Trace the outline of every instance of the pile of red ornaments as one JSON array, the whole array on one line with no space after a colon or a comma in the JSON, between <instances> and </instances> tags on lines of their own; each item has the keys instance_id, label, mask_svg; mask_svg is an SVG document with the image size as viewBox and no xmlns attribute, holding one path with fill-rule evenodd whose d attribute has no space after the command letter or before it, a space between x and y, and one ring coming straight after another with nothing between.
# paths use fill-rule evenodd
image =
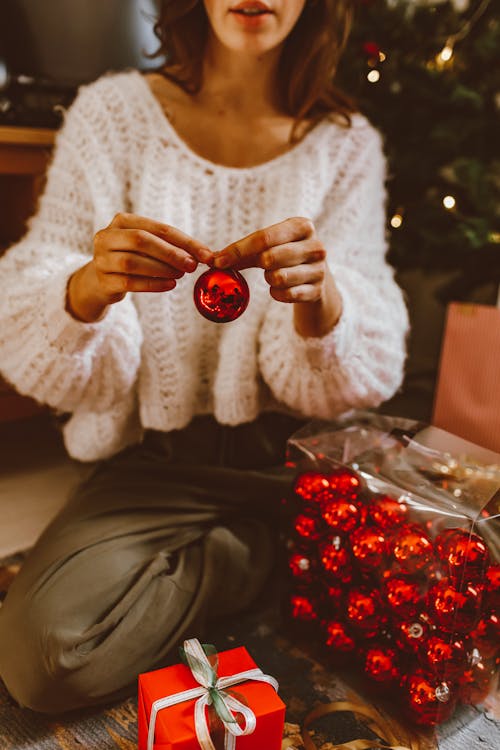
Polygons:
<instances>
[{"instance_id":1,"label":"pile of red ornaments","mask_svg":"<svg viewBox=\"0 0 500 750\"><path fill-rule=\"evenodd\" d=\"M367 679L367 683L393 693L411 719L419 724L434 725L448 718L459 703L479 703L487 695L500 655L500 565L494 561L483 538L469 527L445 528L446 518L439 520L437 512L428 512L395 491L393 496L370 491L359 475L349 467L305 471L296 478L293 489L295 509L289 563L293 581L289 609L294 620L306 623L318 634L336 663L356 663Z\"/></svg>"}]
</instances>

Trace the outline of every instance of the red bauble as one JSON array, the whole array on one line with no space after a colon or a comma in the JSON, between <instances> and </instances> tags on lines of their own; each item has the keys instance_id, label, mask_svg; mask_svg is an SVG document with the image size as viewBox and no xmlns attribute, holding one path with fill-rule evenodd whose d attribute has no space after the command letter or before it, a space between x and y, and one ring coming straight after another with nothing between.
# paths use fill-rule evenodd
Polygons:
<instances>
[{"instance_id":1,"label":"red bauble","mask_svg":"<svg viewBox=\"0 0 500 750\"><path fill-rule=\"evenodd\" d=\"M404 576L398 575L390 575L385 579L383 589L386 602L392 613L399 618L405 618L414 616L418 609L422 599L421 585L417 582Z\"/></svg>"},{"instance_id":2,"label":"red bauble","mask_svg":"<svg viewBox=\"0 0 500 750\"><path fill-rule=\"evenodd\" d=\"M343 499L347 501L352 501L357 499L361 489L361 481L356 473L346 468L341 468L329 473L314 471L305 472L299 475L296 480L294 486L294 492L307 503L321 504L334 499Z\"/></svg>"},{"instance_id":3,"label":"red bauble","mask_svg":"<svg viewBox=\"0 0 500 750\"><path fill-rule=\"evenodd\" d=\"M475 628L470 634L473 644L478 650L483 659L487 659L495 657L500 650L500 615L492 611L491 613L482 617Z\"/></svg>"},{"instance_id":4,"label":"red bauble","mask_svg":"<svg viewBox=\"0 0 500 750\"><path fill-rule=\"evenodd\" d=\"M434 549L432 543L421 527L414 524L403 526L394 532L393 542L392 557L396 564L396 570L406 573L412 574L420 572L424 572L431 566L434 561Z\"/></svg>"},{"instance_id":5,"label":"red bauble","mask_svg":"<svg viewBox=\"0 0 500 750\"><path fill-rule=\"evenodd\" d=\"M344 467L332 471L328 476L329 483L334 496L353 501L359 497L362 489L362 483L360 478L355 472Z\"/></svg>"},{"instance_id":6,"label":"red bauble","mask_svg":"<svg viewBox=\"0 0 500 750\"><path fill-rule=\"evenodd\" d=\"M318 616L314 602L307 596L300 594L295 594L290 597L290 609L292 617L297 620L304 622L311 622L317 619Z\"/></svg>"},{"instance_id":7,"label":"red bauble","mask_svg":"<svg viewBox=\"0 0 500 750\"><path fill-rule=\"evenodd\" d=\"M248 285L243 275L234 269L222 270L210 268L198 277L194 287L194 301L199 312L210 321L221 323L233 321L245 311L249 301L249 290Z\"/></svg>"},{"instance_id":8,"label":"red bauble","mask_svg":"<svg viewBox=\"0 0 500 750\"><path fill-rule=\"evenodd\" d=\"M489 563L489 554L486 544L480 536L465 529L448 529L441 533L435 540L436 548L443 565L445 574L461 585L465 582L478 581L483 578L485 569Z\"/></svg>"},{"instance_id":9,"label":"red bauble","mask_svg":"<svg viewBox=\"0 0 500 750\"><path fill-rule=\"evenodd\" d=\"M410 619L396 623L393 627L393 632L396 644L403 650L415 654L419 653L429 637L429 628L428 624L416 619Z\"/></svg>"},{"instance_id":10,"label":"red bauble","mask_svg":"<svg viewBox=\"0 0 500 750\"><path fill-rule=\"evenodd\" d=\"M293 552L289 558L289 567L294 577L303 582L308 583L312 582L314 569L311 559L305 554L301 552Z\"/></svg>"},{"instance_id":11,"label":"red bauble","mask_svg":"<svg viewBox=\"0 0 500 750\"><path fill-rule=\"evenodd\" d=\"M341 497L337 498L336 497L322 502L322 517L328 525L331 531L338 533L349 533L360 525L362 518L362 510L360 504L349 499L345 499Z\"/></svg>"},{"instance_id":12,"label":"red bauble","mask_svg":"<svg viewBox=\"0 0 500 750\"><path fill-rule=\"evenodd\" d=\"M385 564L388 550L387 542L383 533L378 529L370 527L361 527L352 532L350 539L352 553L361 570L367 572L379 568Z\"/></svg>"},{"instance_id":13,"label":"red bauble","mask_svg":"<svg viewBox=\"0 0 500 750\"><path fill-rule=\"evenodd\" d=\"M384 530L396 525L399 525L407 520L408 512L408 506L403 502L399 502L395 499L386 495L374 495L367 507L368 515L372 522Z\"/></svg>"},{"instance_id":14,"label":"red bauble","mask_svg":"<svg viewBox=\"0 0 500 750\"><path fill-rule=\"evenodd\" d=\"M371 591L363 586L349 590L347 597L347 622L368 637L375 635L387 622L387 614L384 609L383 603L379 593L374 590Z\"/></svg>"},{"instance_id":15,"label":"red bauble","mask_svg":"<svg viewBox=\"0 0 500 750\"><path fill-rule=\"evenodd\" d=\"M321 563L326 572L343 583L348 583L352 581L353 573L352 562L348 551L337 536L332 543L323 544L320 549L320 557Z\"/></svg>"},{"instance_id":16,"label":"red bauble","mask_svg":"<svg viewBox=\"0 0 500 750\"><path fill-rule=\"evenodd\" d=\"M367 649L364 655L364 672L370 679L380 684L388 685L392 683L396 680L400 680L401 676L397 655L395 650L386 644L379 644L377 643Z\"/></svg>"},{"instance_id":17,"label":"red bauble","mask_svg":"<svg viewBox=\"0 0 500 750\"><path fill-rule=\"evenodd\" d=\"M466 704L476 705L482 702L488 694L494 674L494 665L481 661L475 665L464 673L459 679L459 697L462 702Z\"/></svg>"},{"instance_id":18,"label":"red bauble","mask_svg":"<svg viewBox=\"0 0 500 750\"><path fill-rule=\"evenodd\" d=\"M330 484L327 476L321 473L312 471L303 473L297 477L294 486L294 492L306 502L319 503L324 499L331 497Z\"/></svg>"},{"instance_id":19,"label":"red bauble","mask_svg":"<svg viewBox=\"0 0 500 750\"><path fill-rule=\"evenodd\" d=\"M403 692L403 699L412 719L418 724L432 726L440 723L449 717L453 712L456 700L449 684L432 677L426 676L422 670L418 669L403 678L401 685Z\"/></svg>"},{"instance_id":20,"label":"red bauble","mask_svg":"<svg viewBox=\"0 0 500 750\"><path fill-rule=\"evenodd\" d=\"M496 564L488 567L485 573L485 577L483 595L483 603L485 610L490 610L500 615L500 564Z\"/></svg>"},{"instance_id":21,"label":"red bauble","mask_svg":"<svg viewBox=\"0 0 500 750\"><path fill-rule=\"evenodd\" d=\"M366 41L368 42L363 43L363 50L367 56L367 57L372 58L376 58L378 59L380 51L381 51L379 46L376 42L370 41Z\"/></svg>"},{"instance_id":22,"label":"red bauble","mask_svg":"<svg viewBox=\"0 0 500 750\"><path fill-rule=\"evenodd\" d=\"M305 540L316 541L322 536L322 528L323 523L321 519L317 514L305 512L297 515L294 520L294 527L297 534Z\"/></svg>"},{"instance_id":23,"label":"red bauble","mask_svg":"<svg viewBox=\"0 0 500 750\"><path fill-rule=\"evenodd\" d=\"M432 635L424 645L421 654L421 660L422 666L431 673L437 676L440 680L454 681L467 670L468 662L467 644L464 639L454 636L450 636Z\"/></svg>"},{"instance_id":24,"label":"red bauble","mask_svg":"<svg viewBox=\"0 0 500 750\"><path fill-rule=\"evenodd\" d=\"M469 584L460 592L449 579L443 579L432 587L427 594L428 613L433 621L444 631L466 634L477 624L480 615L481 593L480 588Z\"/></svg>"},{"instance_id":25,"label":"red bauble","mask_svg":"<svg viewBox=\"0 0 500 750\"><path fill-rule=\"evenodd\" d=\"M354 639L350 634L344 623L336 620L326 622L325 631L326 635L325 642L328 648L334 652L346 655L354 652L356 648L356 643Z\"/></svg>"}]
</instances>

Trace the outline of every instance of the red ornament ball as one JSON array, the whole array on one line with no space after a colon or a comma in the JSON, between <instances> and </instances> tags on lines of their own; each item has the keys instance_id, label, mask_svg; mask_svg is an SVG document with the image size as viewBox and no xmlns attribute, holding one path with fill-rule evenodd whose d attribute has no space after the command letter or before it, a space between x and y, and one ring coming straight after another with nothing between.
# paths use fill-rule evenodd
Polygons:
<instances>
[{"instance_id":1,"label":"red ornament ball","mask_svg":"<svg viewBox=\"0 0 500 750\"><path fill-rule=\"evenodd\" d=\"M347 500L356 500L359 496L362 489L362 483L360 478L355 472L344 467L342 467L328 474L328 479L333 495L337 497L341 497Z\"/></svg>"},{"instance_id":2,"label":"red ornament ball","mask_svg":"<svg viewBox=\"0 0 500 750\"><path fill-rule=\"evenodd\" d=\"M379 45L375 42L371 41L363 42L363 50L367 57L372 58L378 58L380 51L381 51Z\"/></svg>"},{"instance_id":3,"label":"red ornament ball","mask_svg":"<svg viewBox=\"0 0 500 750\"><path fill-rule=\"evenodd\" d=\"M450 580L445 578L433 586L427 594L428 613L431 618L443 631L467 634L477 623L480 615L481 593L480 588L469 584L462 590L458 590Z\"/></svg>"},{"instance_id":4,"label":"red ornament ball","mask_svg":"<svg viewBox=\"0 0 500 750\"><path fill-rule=\"evenodd\" d=\"M349 499L340 497L326 500L322 504L322 517L332 531L340 533L349 533L360 525L362 518L362 513L360 505Z\"/></svg>"},{"instance_id":5,"label":"red ornament ball","mask_svg":"<svg viewBox=\"0 0 500 750\"><path fill-rule=\"evenodd\" d=\"M350 654L354 652L356 648L356 643L354 639L350 634L344 623L336 620L332 620L327 622L325 626L325 642L328 648L335 652L343 654Z\"/></svg>"},{"instance_id":6,"label":"red ornament ball","mask_svg":"<svg viewBox=\"0 0 500 750\"><path fill-rule=\"evenodd\" d=\"M392 553L392 557L396 563L397 569L405 573L413 574L420 572L424 572L431 566L434 561L434 548L431 541L423 530L417 525L406 525L394 532L394 539Z\"/></svg>"},{"instance_id":7,"label":"red ornament ball","mask_svg":"<svg viewBox=\"0 0 500 750\"><path fill-rule=\"evenodd\" d=\"M387 529L393 526L401 524L407 520L408 512L408 508L406 504L386 495L374 495L367 507L368 516L374 524L383 529Z\"/></svg>"},{"instance_id":8,"label":"red ornament ball","mask_svg":"<svg viewBox=\"0 0 500 750\"><path fill-rule=\"evenodd\" d=\"M421 657L424 666L428 668L430 672L438 677L442 680L453 681L457 679L466 669L468 665L468 656L467 645L464 639L456 636L450 636L432 635L424 646Z\"/></svg>"},{"instance_id":9,"label":"red ornament ball","mask_svg":"<svg viewBox=\"0 0 500 750\"><path fill-rule=\"evenodd\" d=\"M376 644L365 651L364 658L364 664L363 666L365 674L372 680L380 684L388 685L396 680L400 680L401 674L398 662L398 658L395 650L389 646L384 644Z\"/></svg>"},{"instance_id":10,"label":"red ornament ball","mask_svg":"<svg viewBox=\"0 0 500 750\"><path fill-rule=\"evenodd\" d=\"M379 529L371 527L361 527L352 532L350 539L351 549L354 558L363 572L369 572L373 570L385 565L388 549L388 545L383 532Z\"/></svg>"},{"instance_id":11,"label":"red ornament ball","mask_svg":"<svg viewBox=\"0 0 500 750\"><path fill-rule=\"evenodd\" d=\"M301 552L294 552L289 558L289 567L293 576L304 583L308 583L312 582L314 569L311 559L308 556Z\"/></svg>"},{"instance_id":12,"label":"red ornament ball","mask_svg":"<svg viewBox=\"0 0 500 750\"><path fill-rule=\"evenodd\" d=\"M326 572L334 578L343 583L348 583L352 581L353 573L352 562L348 551L338 536L330 543L323 544L320 549L320 557L321 563Z\"/></svg>"},{"instance_id":13,"label":"red ornament ball","mask_svg":"<svg viewBox=\"0 0 500 750\"><path fill-rule=\"evenodd\" d=\"M483 602L485 609L500 614L500 564L496 564L488 567L485 573L483 596L484 597Z\"/></svg>"},{"instance_id":14,"label":"red ornament ball","mask_svg":"<svg viewBox=\"0 0 500 750\"><path fill-rule=\"evenodd\" d=\"M317 472L305 472L297 477L294 484L294 492L306 502L319 503L323 500L331 497L330 485L327 475Z\"/></svg>"},{"instance_id":15,"label":"red ornament ball","mask_svg":"<svg viewBox=\"0 0 500 750\"><path fill-rule=\"evenodd\" d=\"M233 321L245 311L249 301L249 290L247 282L241 273L234 269L224 270L210 268L198 277L194 287L194 299L197 309L204 317L213 322L222 323Z\"/></svg>"},{"instance_id":16,"label":"red ornament ball","mask_svg":"<svg viewBox=\"0 0 500 750\"><path fill-rule=\"evenodd\" d=\"M466 704L475 705L479 704L485 699L488 694L494 674L494 665L480 661L465 672L459 679L459 697L462 702Z\"/></svg>"},{"instance_id":17,"label":"red ornament ball","mask_svg":"<svg viewBox=\"0 0 500 750\"><path fill-rule=\"evenodd\" d=\"M418 724L432 726L440 723L449 717L453 712L456 699L449 684L441 681L437 678L426 676L420 668L403 678L402 683L403 699L412 719Z\"/></svg>"},{"instance_id":18,"label":"red ornament ball","mask_svg":"<svg viewBox=\"0 0 500 750\"><path fill-rule=\"evenodd\" d=\"M304 539L312 541L316 541L322 536L322 519L315 514L308 512L304 512L297 515L294 520L294 528L297 534Z\"/></svg>"},{"instance_id":19,"label":"red ornament ball","mask_svg":"<svg viewBox=\"0 0 500 750\"><path fill-rule=\"evenodd\" d=\"M299 594L293 594L290 599L290 609L292 617L297 620L304 622L311 622L317 619L318 616L313 601L307 596Z\"/></svg>"},{"instance_id":20,"label":"red ornament ball","mask_svg":"<svg viewBox=\"0 0 500 750\"><path fill-rule=\"evenodd\" d=\"M417 582L404 576L398 575L390 575L384 582L383 592L385 600L389 608L394 615L403 618L411 617L416 614L422 599L421 585Z\"/></svg>"},{"instance_id":21,"label":"red ornament ball","mask_svg":"<svg viewBox=\"0 0 500 750\"><path fill-rule=\"evenodd\" d=\"M476 581L483 578L484 571L489 562L489 553L485 542L480 536L465 529L447 529L438 536L435 542L437 551L445 570L445 574L460 584L464 582Z\"/></svg>"},{"instance_id":22,"label":"red ornament ball","mask_svg":"<svg viewBox=\"0 0 500 750\"><path fill-rule=\"evenodd\" d=\"M409 619L396 623L393 627L393 632L395 641L399 648L406 652L410 652L415 655L419 653L429 637L429 628L428 624L416 619Z\"/></svg>"},{"instance_id":23,"label":"red ornament ball","mask_svg":"<svg viewBox=\"0 0 500 750\"><path fill-rule=\"evenodd\" d=\"M362 632L366 637L371 637L377 633L387 622L387 617L380 594L375 590L371 591L365 587L360 587L349 590L347 597L347 622L357 630Z\"/></svg>"},{"instance_id":24,"label":"red ornament ball","mask_svg":"<svg viewBox=\"0 0 500 750\"><path fill-rule=\"evenodd\" d=\"M473 644L478 650L483 659L494 658L500 650L500 616L496 612L492 612L481 618L474 629L470 634Z\"/></svg>"}]
</instances>

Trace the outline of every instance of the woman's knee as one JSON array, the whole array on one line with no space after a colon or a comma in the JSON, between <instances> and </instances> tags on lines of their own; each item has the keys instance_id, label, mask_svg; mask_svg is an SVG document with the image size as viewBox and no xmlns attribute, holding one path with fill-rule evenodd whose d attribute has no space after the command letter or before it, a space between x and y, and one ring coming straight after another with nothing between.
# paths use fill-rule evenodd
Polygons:
<instances>
[{"instance_id":1,"label":"woman's knee","mask_svg":"<svg viewBox=\"0 0 500 750\"><path fill-rule=\"evenodd\" d=\"M60 713L85 705L85 698L78 686L78 665L69 630L64 634L63 624L58 617L57 611L31 606L27 600L24 604L15 598L11 603L8 595L0 612L0 676L10 694L21 707L31 709L38 712L51 714Z\"/></svg>"}]
</instances>

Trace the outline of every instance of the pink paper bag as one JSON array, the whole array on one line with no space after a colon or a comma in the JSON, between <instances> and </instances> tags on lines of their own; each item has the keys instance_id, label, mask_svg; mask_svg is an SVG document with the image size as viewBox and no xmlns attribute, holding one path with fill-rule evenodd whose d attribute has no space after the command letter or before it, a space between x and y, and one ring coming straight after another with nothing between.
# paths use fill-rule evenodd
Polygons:
<instances>
[{"instance_id":1,"label":"pink paper bag","mask_svg":"<svg viewBox=\"0 0 500 750\"><path fill-rule=\"evenodd\" d=\"M500 309L490 306L473 304L451 303L448 308L441 353L441 358L434 404L433 424L481 446L500 452Z\"/></svg>"}]
</instances>

